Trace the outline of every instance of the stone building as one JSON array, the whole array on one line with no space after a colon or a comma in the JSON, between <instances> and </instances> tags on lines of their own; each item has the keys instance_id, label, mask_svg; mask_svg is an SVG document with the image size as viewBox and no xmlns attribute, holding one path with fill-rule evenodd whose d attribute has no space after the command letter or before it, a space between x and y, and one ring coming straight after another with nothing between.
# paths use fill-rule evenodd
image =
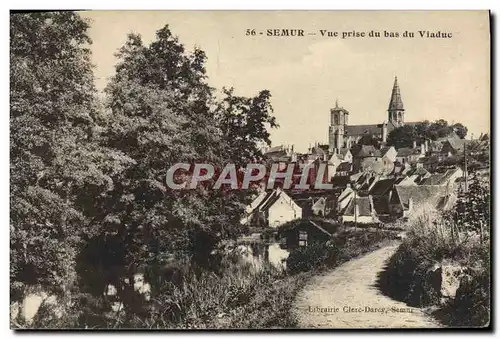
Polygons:
<instances>
[{"instance_id":1,"label":"stone building","mask_svg":"<svg viewBox=\"0 0 500 339\"><path fill-rule=\"evenodd\" d=\"M388 134L394 129L405 124L414 124L405 122L405 111L397 79L395 78L388 109L388 120L379 124L359 125L348 125L349 112L336 102L335 107L331 109L331 120L329 128L329 151L332 153L338 153L338 150L344 148L350 148L358 142L363 136L368 135L378 138L384 142L386 142Z\"/></svg>"}]
</instances>

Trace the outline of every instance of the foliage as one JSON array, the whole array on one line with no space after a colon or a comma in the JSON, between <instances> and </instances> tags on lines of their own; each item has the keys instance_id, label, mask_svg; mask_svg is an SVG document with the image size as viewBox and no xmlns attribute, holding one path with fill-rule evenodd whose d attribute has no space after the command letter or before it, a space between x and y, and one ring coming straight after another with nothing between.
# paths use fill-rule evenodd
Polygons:
<instances>
[{"instance_id":1,"label":"foliage","mask_svg":"<svg viewBox=\"0 0 500 339\"><path fill-rule=\"evenodd\" d=\"M405 147L412 147L414 141L420 144L427 140L436 140L439 138L448 137L454 133L463 139L467 136L467 129L462 123L457 123L450 125L447 121L440 119L432 123L428 121L420 122L414 125L404 125L396 128L388 134L387 143L396 147L397 149Z\"/></svg>"},{"instance_id":2,"label":"foliage","mask_svg":"<svg viewBox=\"0 0 500 339\"><path fill-rule=\"evenodd\" d=\"M287 259L287 268L292 274L296 274L300 272L305 272L317 269L333 268L353 258L365 253L372 251L381 246L384 242L395 238L391 232L377 231L355 230L357 231L344 231L337 234L327 243L316 242L304 247L300 247L292 250Z\"/></svg>"},{"instance_id":3,"label":"foliage","mask_svg":"<svg viewBox=\"0 0 500 339\"><path fill-rule=\"evenodd\" d=\"M490 289L491 285L490 280L491 270L487 267L474 270L468 270L467 275L461 279L460 285L456 293L456 297L443 307L441 312L444 321L451 326L463 327L480 326L482 327L490 325L491 318L490 303L490 298L491 294Z\"/></svg>"},{"instance_id":4,"label":"foliage","mask_svg":"<svg viewBox=\"0 0 500 339\"><path fill-rule=\"evenodd\" d=\"M446 218L450 224L456 225L461 232L474 231L478 233L489 233L490 215L490 188L488 178L482 178L476 175L471 175L467 181L467 191L463 187L459 192L457 200L453 210L446 214Z\"/></svg>"},{"instance_id":5,"label":"foliage","mask_svg":"<svg viewBox=\"0 0 500 339\"><path fill-rule=\"evenodd\" d=\"M108 279L122 287L118 291L132 291L132 274L140 267L146 266L161 267L172 253L187 253L202 267L208 268L210 253L220 240L233 237L241 232L240 220L251 191L224 191L206 190L202 187L188 192L167 189L165 184L167 168L178 162L192 163L199 162L222 164L229 162L243 163L258 152L258 142L269 142L269 134L266 129L266 123L271 121L271 127L275 127L269 92L263 90L256 98L234 97L231 91L226 92L227 97L219 104L214 97L213 90L206 84L205 53L197 48L191 53L186 53L184 47L166 26L157 31L156 38L149 46L144 44L139 35L131 34L118 54L119 62L116 67L116 74L107 87L108 126L106 133L106 145L122 151L136 162L129 167L105 203L104 220L106 227L100 242L106 257L120 252L117 264L124 269ZM128 285L119 280L120 275L130 277ZM118 239L112 242L107 240L114 237Z\"/></svg>"},{"instance_id":6,"label":"foliage","mask_svg":"<svg viewBox=\"0 0 500 339\"><path fill-rule=\"evenodd\" d=\"M115 284L129 320L144 313L144 304L135 297L133 274L147 266L154 290L161 289L165 267L175 255L193 263L194 277L204 270L210 271L214 258L210 253L221 240L235 237L241 232L240 219L252 191L207 191L203 187L187 192L167 190L165 183L166 169L176 162L209 162L221 165L231 161L240 164L260 156L259 143L270 143L268 128L277 127L272 111L269 91L263 90L254 97L235 96L232 90L226 90L222 100L216 100L213 89L207 85L204 52L198 49L189 54L167 26L159 30L153 43L145 45L139 35L131 34L117 54L116 74L106 86L106 103L101 107L94 84L87 31L90 25L73 12L42 12L11 15L11 272L12 300L22 299L24 291L31 285L41 286L44 291L65 293L75 307L75 316L81 322L102 324L102 319L93 320L96 314L108 312L111 303L102 296L109 283Z\"/></svg>"},{"instance_id":7,"label":"foliage","mask_svg":"<svg viewBox=\"0 0 500 339\"><path fill-rule=\"evenodd\" d=\"M380 145L382 140L379 138L378 138L371 134L366 134L362 136L357 143L359 145L369 145L374 146L378 148Z\"/></svg>"},{"instance_id":8,"label":"foliage","mask_svg":"<svg viewBox=\"0 0 500 339\"><path fill-rule=\"evenodd\" d=\"M70 288L76 279L75 258L85 238L92 236L98 227L93 219L98 202L114 185L112 176L122 171L131 160L119 152L102 147L97 141L99 137L100 112L95 90L88 46L91 41L87 35L88 23L72 12L40 12L11 14L10 43L10 83L11 215L11 295L14 300L21 298L27 286L40 285L53 292L61 292Z\"/></svg>"},{"instance_id":9,"label":"foliage","mask_svg":"<svg viewBox=\"0 0 500 339\"><path fill-rule=\"evenodd\" d=\"M489 303L490 289L489 279L490 275L490 243L488 239L478 236L471 223L458 223L454 217L457 211L465 207L460 201L449 213L438 213L428 207L424 207L409 219L407 236L397 251L390 259L386 270L380 275L379 284L382 291L391 297L408 303L413 306L435 306L439 309L433 314L446 325L455 326L485 326L489 323L490 307ZM454 297L443 304L441 292L442 282L440 267L444 262L463 268L459 281L459 286ZM489 222L489 215L477 213L476 218L480 218L483 223ZM478 198L476 190L469 191L471 201Z\"/></svg>"},{"instance_id":10,"label":"foliage","mask_svg":"<svg viewBox=\"0 0 500 339\"><path fill-rule=\"evenodd\" d=\"M336 260L339 251L335 247L329 246L325 243L318 242L314 242L306 247L299 247L296 249L292 250L287 259L287 269L293 274L310 271L323 266L326 261Z\"/></svg>"}]
</instances>

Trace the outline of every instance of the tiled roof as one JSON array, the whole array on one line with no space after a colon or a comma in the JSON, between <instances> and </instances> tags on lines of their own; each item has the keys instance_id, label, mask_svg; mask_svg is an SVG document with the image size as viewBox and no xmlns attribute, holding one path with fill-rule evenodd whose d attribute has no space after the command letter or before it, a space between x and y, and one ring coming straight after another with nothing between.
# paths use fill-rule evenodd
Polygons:
<instances>
[{"instance_id":1,"label":"tiled roof","mask_svg":"<svg viewBox=\"0 0 500 339\"><path fill-rule=\"evenodd\" d=\"M391 189L396 181L396 179L394 178L385 178L387 179L383 179L379 180L374 184L369 193L370 195L377 196L383 195Z\"/></svg>"},{"instance_id":2,"label":"tiled roof","mask_svg":"<svg viewBox=\"0 0 500 339\"><path fill-rule=\"evenodd\" d=\"M331 181L332 184L334 188L341 188L346 187L350 180L349 181L349 176L334 176Z\"/></svg>"},{"instance_id":3,"label":"tiled roof","mask_svg":"<svg viewBox=\"0 0 500 339\"><path fill-rule=\"evenodd\" d=\"M336 172L347 172L351 171L352 165L351 163L347 162L342 162L337 168Z\"/></svg>"},{"instance_id":4,"label":"tiled roof","mask_svg":"<svg viewBox=\"0 0 500 339\"><path fill-rule=\"evenodd\" d=\"M381 148L380 151L381 155L384 156L385 156L388 151L393 147L391 146L385 146Z\"/></svg>"},{"instance_id":5,"label":"tiled roof","mask_svg":"<svg viewBox=\"0 0 500 339\"><path fill-rule=\"evenodd\" d=\"M283 145L278 145L280 146L276 146L269 148L265 154L279 152L283 151Z\"/></svg>"},{"instance_id":6,"label":"tiled roof","mask_svg":"<svg viewBox=\"0 0 500 339\"><path fill-rule=\"evenodd\" d=\"M416 154L419 154L419 152L418 150L413 148L406 147L404 148L399 148L397 151L397 157L404 157Z\"/></svg>"},{"instance_id":7,"label":"tiled roof","mask_svg":"<svg viewBox=\"0 0 500 339\"><path fill-rule=\"evenodd\" d=\"M312 149L312 153L314 154L321 155L325 154L325 150L324 150L320 147L313 147Z\"/></svg>"},{"instance_id":8,"label":"tiled roof","mask_svg":"<svg viewBox=\"0 0 500 339\"><path fill-rule=\"evenodd\" d=\"M390 214L390 211L387 197L383 196L379 196L377 197L373 197L373 207L375 211L378 215L385 215Z\"/></svg>"},{"instance_id":9,"label":"tiled roof","mask_svg":"<svg viewBox=\"0 0 500 339\"><path fill-rule=\"evenodd\" d=\"M344 214L347 215L354 215L354 209L355 203L359 208L359 215L362 216L371 216L371 206L369 197L361 197L357 197L352 199L349 204L346 208Z\"/></svg>"},{"instance_id":10,"label":"tiled roof","mask_svg":"<svg viewBox=\"0 0 500 339\"><path fill-rule=\"evenodd\" d=\"M471 143L471 140L463 139L449 138L445 140L447 141L454 150L461 151L464 149L464 145L467 145Z\"/></svg>"},{"instance_id":11,"label":"tiled roof","mask_svg":"<svg viewBox=\"0 0 500 339\"><path fill-rule=\"evenodd\" d=\"M261 202L256 208L256 210L262 211L265 210L274 204L279 198L279 192L278 192L275 190L268 192L264 198Z\"/></svg>"},{"instance_id":12,"label":"tiled roof","mask_svg":"<svg viewBox=\"0 0 500 339\"><path fill-rule=\"evenodd\" d=\"M415 186L395 186L398 195L401 202L406 209L409 203L410 197L412 200L414 205L420 205L428 203L435 207L437 206L443 196L444 198L449 193L446 186L426 185L417 185Z\"/></svg>"},{"instance_id":13,"label":"tiled roof","mask_svg":"<svg viewBox=\"0 0 500 339\"><path fill-rule=\"evenodd\" d=\"M428 177L423 179L420 183L420 185L441 185L446 180L445 175L445 173L436 173L432 174Z\"/></svg>"},{"instance_id":14,"label":"tiled roof","mask_svg":"<svg viewBox=\"0 0 500 339\"><path fill-rule=\"evenodd\" d=\"M380 150L376 149L374 146L370 145L362 145L360 148L359 152L356 155L356 157L360 158L369 157L380 157L381 155Z\"/></svg>"}]
</instances>

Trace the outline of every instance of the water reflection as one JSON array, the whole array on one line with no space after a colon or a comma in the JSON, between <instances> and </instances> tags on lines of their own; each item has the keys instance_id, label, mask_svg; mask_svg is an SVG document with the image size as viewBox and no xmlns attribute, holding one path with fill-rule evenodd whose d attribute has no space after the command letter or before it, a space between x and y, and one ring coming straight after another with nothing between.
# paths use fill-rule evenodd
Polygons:
<instances>
[{"instance_id":1,"label":"water reflection","mask_svg":"<svg viewBox=\"0 0 500 339\"><path fill-rule=\"evenodd\" d=\"M286 267L286 259L288 258L289 252L287 249L283 248L283 245L277 242L266 243L262 242L255 242L251 243L243 243L238 245L238 250L241 256L242 261L249 263L253 265L257 268L261 268L264 263L269 263L278 268L285 269Z\"/></svg>"}]
</instances>

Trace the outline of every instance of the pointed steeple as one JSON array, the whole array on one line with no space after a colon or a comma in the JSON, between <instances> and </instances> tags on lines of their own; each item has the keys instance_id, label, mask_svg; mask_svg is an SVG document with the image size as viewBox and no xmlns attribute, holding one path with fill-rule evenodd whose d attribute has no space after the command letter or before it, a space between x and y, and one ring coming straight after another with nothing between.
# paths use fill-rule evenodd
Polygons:
<instances>
[{"instance_id":1,"label":"pointed steeple","mask_svg":"<svg viewBox=\"0 0 500 339\"><path fill-rule=\"evenodd\" d=\"M397 75L395 78L391 96L389 107L388 111L400 111L404 110L403 104L397 79Z\"/></svg>"}]
</instances>

